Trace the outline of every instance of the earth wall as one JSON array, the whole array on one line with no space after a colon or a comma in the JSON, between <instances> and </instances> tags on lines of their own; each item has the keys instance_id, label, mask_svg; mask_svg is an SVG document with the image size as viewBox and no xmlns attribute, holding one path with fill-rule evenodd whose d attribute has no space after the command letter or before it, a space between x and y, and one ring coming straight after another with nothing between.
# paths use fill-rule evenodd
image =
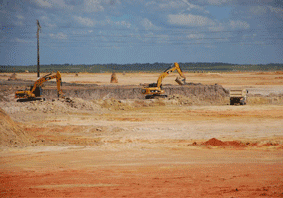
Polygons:
<instances>
[{"instance_id":1,"label":"earth wall","mask_svg":"<svg viewBox=\"0 0 283 198\"><path fill-rule=\"evenodd\" d=\"M66 97L74 97L81 98L86 100L105 99L110 98L121 99L144 99L145 96L141 94L142 86L131 86L133 87L125 86L105 86L85 87L67 87L62 89ZM197 97L201 100L210 99L216 99L229 96L229 91L225 89L221 86L216 84L212 85L192 84L194 85L176 86L164 86L165 94L168 95L172 95L176 94L186 96L188 97L193 96ZM46 99L51 99L57 97L57 90L55 89L45 88L47 89L43 89L43 94Z\"/></svg>"}]
</instances>

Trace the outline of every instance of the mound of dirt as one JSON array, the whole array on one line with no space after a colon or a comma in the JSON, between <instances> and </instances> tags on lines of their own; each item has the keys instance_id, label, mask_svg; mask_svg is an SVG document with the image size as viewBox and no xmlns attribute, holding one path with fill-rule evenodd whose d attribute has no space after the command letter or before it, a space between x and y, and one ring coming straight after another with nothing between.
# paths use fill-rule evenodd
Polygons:
<instances>
[{"instance_id":1,"label":"mound of dirt","mask_svg":"<svg viewBox=\"0 0 283 198\"><path fill-rule=\"evenodd\" d=\"M85 100L80 98L75 98L69 99L71 98L66 98L65 100L64 98L62 102L66 104L67 106L80 110L94 110L99 109L99 106L94 103L95 102Z\"/></svg>"},{"instance_id":2,"label":"mound of dirt","mask_svg":"<svg viewBox=\"0 0 283 198\"><path fill-rule=\"evenodd\" d=\"M91 101L87 101L80 98L75 98L69 99L71 98L67 98L65 99L61 99L50 101L43 101L45 102L38 101L30 102L26 104L21 104L23 108L23 105L27 111L37 111L45 113L55 113L62 112L60 113L72 112L78 110L95 110L100 109L99 105L98 105Z\"/></svg>"},{"instance_id":3,"label":"mound of dirt","mask_svg":"<svg viewBox=\"0 0 283 198\"><path fill-rule=\"evenodd\" d=\"M101 100L97 100L96 102L103 108L107 108L111 110L129 110L133 108L131 104L127 103L126 101L118 100L117 100L113 98L107 98L109 99Z\"/></svg>"},{"instance_id":4,"label":"mound of dirt","mask_svg":"<svg viewBox=\"0 0 283 198\"><path fill-rule=\"evenodd\" d=\"M225 146L228 145L224 142L222 142L222 141L215 138L213 138L203 143L202 145L211 146Z\"/></svg>"},{"instance_id":5,"label":"mound of dirt","mask_svg":"<svg viewBox=\"0 0 283 198\"><path fill-rule=\"evenodd\" d=\"M110 84L111 83L118 83L118 79L116 74L114 71L111 76Z\"/></svg>"},{"instance_id":6,"label":"mound of dirt","mask_svg":"<svg viewBox=\"0 0 283 198\"><path fill-rule=\"evenodd\" d=\"M239 147L246 146L246 145L239 141L228 141L226 142L225 142L228 146Z\"/></svg>"},{"instance_id":7,"label":"mound of dirt","mask_svg":"<svg viewBox=\"0 0 283 198\"><path fill-rule=\"evenodd\" d=\"M10 117L4 110L0 108L0 145L3 146L21 146L30 144L33 140L33 138L29 135L24 132L18 124L13 121Z\"/></svg>"},{"instance_id":8,"label":"mound of dirt","mask_svg":"<svg viewBox=\"0 0 283 198\"><path fill-rule=\"evenodd\" d=\"M246 145L241 142L237 141L224 141L224 142L215 138L213 138L203 143L202 145L209 146L226 146L239 147L244 146Z\"/></svg>"},{"instance_id":9,"label":"mound of dirt","mask_svg":"<svg viewBox=\"0 0 283 198\"><path fill-rule=\"evenodd\" d=\"M81 85L83 84L79 84L72 86L67 85L63 87L63 91L66 97L77 98L81 98L85 100L95 100L100 99L115 98L116 100L139 99L143 99L146 97L141 93L142 87L133 85L129 86L117 85L110 85L98 86L95 84ZM213 85L205 85L198 83L188 83L182 86L178 85L162 85L165 92L164 96L165 95L171 96L175 94L186 97L185 102L190 103L191 98L195 102L199 104L223 104L227 104L226 98L229 99L229 90L224 89L222 86L217 84ZM43 89L43 94L44 98L48 99L52 99L57 96L57 91L55 86Z\"/></svg>"},{"instance_id":10,"label":"mound of dirt","mask_svg":"<svg viewBox=\"0 0 283 198\"><path fill-rule=\"evenodd\" d=\"M170 96L177 94L180 96L190 98L187 102L191 103L190 102L190 99L193 104L223 104L227 103L226 99L228 98L229 94L229 90L224 89L222 86L217 84L213 85L206 85L200 84L188 83L187 85L181 86L169 86L164 88L167 95Z\"/></svg>"},{"instance_id":11,"label":"mound of dirt","mask_svg":"<svg viewBox=\"0 0 283 198\"><path fill-rule=\"evenodd\" d=\"M193 97L189 97L182 95L176 94L172 94L174 95L170 95L166 98L171 101L172 101L173 104L182 105L191 105L196 102Z\"/></svg>"},{"instance_id":12,"label":"mound of dirt","mask_svg":"<svg viewBox=\"0 0 283 198\"><path fill-rule=\"evenodd\" d=\"M14 72L9 78L8 81L13 80L17 80L17 76Z\"/></svg>"}]
</instances>

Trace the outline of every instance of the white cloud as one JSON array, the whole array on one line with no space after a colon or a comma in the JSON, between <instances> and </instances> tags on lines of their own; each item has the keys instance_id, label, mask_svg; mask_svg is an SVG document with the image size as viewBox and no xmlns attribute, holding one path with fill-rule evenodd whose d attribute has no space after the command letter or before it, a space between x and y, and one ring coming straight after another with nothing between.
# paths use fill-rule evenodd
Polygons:
<instances>
[{"instance_id":1,"label":"white cloud","mask_svg":"<svg viewBox=\"0 0 283 198\"><path fill-rule=\"evenodd\" d=\"M69 5L68 6L65 2L65 0L53 0L53 1L55 5L61 7L59 8L73 9L73 6Z\"/></svg>"},{"instance_id":2,"label":"white cloud","mask_svg":"<svg viewBox=\"0 0 283 198\"><path fill-rule=\"evenodd\" d=\"M262 5L259 5L255 6L251 6L250 9L249 9L252 14L260 16L265 15L271 12L272 13L273 13L279 17L283 17L283 9L279 7L269 6Z\"/></svg>"},{"instance_id":3,"label":"white cloud","mask_svg":"<svg viewBox=\"0 0 283 198\"><path fill-rule=\"evenodd\" d=\"M52 3L49 2L51 1L45 0L34 0L35 3L41 7L45 7L50 8L52 7Z\"/></svg>"},{"instance_id":4,"label":"white cloud","mask_svg":"<svg viewBox=\"0 0 283 198\"><path fill-rule=\"evenodd\" d=\"M122 3L119 1L121 0L104 0L103 2L109 5L113 6L117 4L117 5Z\"/></svg>"},{"instance_id":5,"label":"white cloud","mask_svg":"<svg viewBox=\"0 0 283 198\"><path fill-rule=\"evenodd\" d=\"M25 39L15 38L14 41L20 43L30 43L33 42Z\"/></svg>"},{"instance_id":6,"label":"white cloud","mask_svg":"<svg viewBox=\"0 0 283 198\"><path fill-rule=\"evenodd\" d=\"M17 26L23 26L24 24L24 20L26 18L22 15L19 14L17 15L16 16L17 19L14 21L12 22Z\"/></svg>"},{"instance_id":7,"label":"white cloud","mask_svg":"<svg viewBox=\"0 0 283 198\"><path fill-rule=\"evenodd\" d=\"M208 3L212 5L219 5L224 4L230 2L232 2L232 0L207 0Z\"/></svg>"},{"instance_id":8,"label":"white cloud","mask_svg":"<svg viewBox=\"0 0 283 198\"><path fill-rule=\"evenodd\" d=\"M159 1L161 0L154 0L156 1L151 1L146 3L145 6L149 8L149 9L162 10L167 10L170 12L174 10L180 12L178 13L182 13L187 10L188 11L195 10L207 13L207 12L204 7L191 3L193 1L189 0L177 0L179 1L173 0L165 0Z\"/></svg>"},{"instance_id":9,"label":"white cloud","mask_svg":"<svg viewBox=\"0 0 283 198\"><path fill-rule=\"evenodd\" d=\"M167 9L170 8L168 9L180 8L182 4L179 3L181 2L175 1L168 1L170 2L166 2L158 4L158 6L162 9Z\"/></svg>"},{"instance_id":10,"label":"white cloud","mask_svg":"<svg viewBox=\"0 0 283 198\"><path fill-rule=\"evenodd\" d=\"M67 5L64 0L33 0L38 6L46 8L51 8L53 7L63 9L72 9L75 7L71 5Z\"/></svg>"},{"instance_id":11,"label":"white cloud","mask_svg":"<svg viewBox=\"0 0 283 198\"><path fill-rule=\"evenodd\" d=\"M76 0L72 0L72 2L66 3L67 0L30 0L33 2L37 5L43 8L56 8L62 10L73 10L83 12L87 12L87 13L103 11L106 9L104 8L110 7L112 8L116 6L121 4L120 0L82 0L78 1Z\"/></svg>"},{"instance_id":12,"label":"white cloud","mask_svg":"<svg viewBox=\"0 0 283 198\"><path fill-rule=\"evenodd\" d=\"M250 26L247 22L243 21L238 21L240 20L234 21L231 20L229 23L229 26L233 29L249 29L250 27Z\"/></svg>"},{"instance_id":13,"label":"white cloud","mask_svg":"<svg viewBox=\"0 0 283 198\"><path fill-rule=\"evenodd\" d=\"M103 11L104 9L104 7L102 5L102 1L100 0L84 0L84 10L87 12L94 12Z\"/></svg>"},{"instance_id":14,"label":"white cloud","mask_svg":"<svg viewBox=\"0 0 283 198\"><path fill-rule=\"evenodd\" d=\"M125 21L117 21L116 20L115 25L122 26L124 26L128 28L132 27L131 26L131 24L129 22Z\"/></svg>"},{"instance_id":15,"label":"white cloud","mask_svg":"<svg viewBox=\"0 0 283 198\"><path fill-rule=\"evenodd\" d=\"M21 21L16 21L13 23L17 26L23 26L25 24Z\"/></svg>"},{"instance_id":16,"label":"white cloud","mask_svg":"<svg viewBox=\"0 0 283 198\"><path fill-rule=\"evenodd\" d=\"M21 20L25 19L23 15L16 15L17 19Z\"/></svg>"},{"instance_id":17,"label":"white cloud","mask_svg":"<svg viewBox=\"0 0 283 198\"><path fill-rule=\"evenodd\" d=\"M198 15L187 14L183 14L173 15L169 14L171 15L168 15L168 22L175 25L192 26L211 26L215 25L215 22L212 20L206 17Z\"/></svg>"},{"instance_id":18,"label":"white cloud","mask_svg":"<svg viewBox=\"0 0 283 198\"><path fill-rule=\"evenodd\" d=\"M104 20L99 22L101 25L121 26L129 28L132 27L131 23L127 21L123 20L124 21L114 21L108 17Z\"/></svg>"},{"instance_id":19,"label":"white cloud","mask_svg":"<svg viewBox=\"0 0 283 198\"><path fill-rule=\"evenodd\" d=\"M204 7L199 6L188 2L188 0L181 0L189 7L187 9L188 11L193 10L203 11L204 13L208 13L204 8Z\"/></svg>"},{"instance_id":20,"label":"white cloud","mask_svg":"<svg viewBox=\"0 0 283 198\"><path fill-rule=\"evenodd\" d=\"M147 6L152 6L156 5L156 2L152 1L148 1L150 2L147 2L146 1L145 6L149 7Z\"/></svg>"},{"instance_id":21,"label":"white cloud","mask_svg":"<svg viewBox=\"0 0 283 198\"><path fill-rule=\"evenodd\" d=\"M56 34L50 33L52 34L49 34L50 37L54 39L59 39L60 40L67 39L67 35L62 32L60 32Z\"/></svg>"},{"instance_id":22,"label":"white cloud","mask_svg":"<svg viewBox=\"0 0 283 198\"><path fill-rule=\"evenodd\" d=\"M200 39L205 37L205 35L203 34L188 34L186 37L189 39Z\"/></svg>"},{"instance_id":23,"label":"white cloud","mask_svg":"<svg viewBox=\"0 0 283 198\"><path fill-rule=\"evenodd\" d=\"M265 6L253 6L250 8L250 12L254 14L255 15L262 15L267 13L268 8Z\"/></svg>"},{"instance_id":24,"label":"white cloud","mask_svg":"<svg viewBox=\"0 0 283 198\"><path fill-rule=\"evenodd\" d=\"M45 16L41 16L39 20L41 24L41 22L43 22L42 25L43 23L45 27L54 28L58 27L57 26L54 22L53 20L49 19L49 17Z\"/></svg>"},{"instance_id":25,"label":"white cloud","mask_svg":"<svg viewBox=\"0 0 283 198\"><path fill-rule=\"evenodd\" d=\"M95 21L87 17L75 16L74 15L74 19L79 23L85 26L92 27L94 27L96 23Z\"/></svg>"},{"instance_id":26,"label":"white cloud","mask_svg":"<svg viewBox=\"0 0 283 198\"><path fill-rule=\"evenodd\" d=\"M273 12L278 15L278 16L283 17L283 9L278 7L268 6L268 8L269 8L271 12Z\"/></svg>"},{"instance_id":27,"label":"white cloud","mask_svg":"<svg viewBox=\"0 0 283 198\"><path fill-rule=\"evenodd\" d=\"M257 36L256 32L255 34L250 35L252 34L245 34L241 37L245 40L246 39L252 40L250 39L255 39Z\"/></svg>"},{"instance_id":28,"label":"white cloud","mask_svg":"<svg viewBox=\"0 0 283 198\"><path fill-rule=\"evenodd\" d=\"M220 24L218 24L214 26L212 26L208 28L209 30L214 32L223 31L228 28L224 28L228 25L226 24L218 23Z\"/></svg>"},{"instance_id":29,"label":"white cloud","mask_svg":"<svg viewBox=\"0 0 283 198\"><path fill-rule=\"evenodd\" d=\"M158 35L157 39L156 40L155 39L156 43L162 43L160 44L164 43L168 43L168 42L170 38L168 35Z\"/></svg>"},{"instance_id":30,"label":"white cloud","mask_svg":"<svg viewBox=\"0 0 283 198\"><path fill-rule=\"evenodd\" d=\"M160 29L158 27L154 25L151 21L146 18L141 21L141 25L146 29L148 30L151 29Z\"/></svg>"}]
</instances>

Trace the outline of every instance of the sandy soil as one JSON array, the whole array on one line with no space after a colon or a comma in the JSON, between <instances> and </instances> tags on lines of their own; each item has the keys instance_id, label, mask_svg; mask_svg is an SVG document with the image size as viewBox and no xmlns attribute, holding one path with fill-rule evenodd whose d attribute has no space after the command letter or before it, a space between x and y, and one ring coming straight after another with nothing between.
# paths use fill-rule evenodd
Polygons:
<instances>
[{"instance_id":1,"label":"sandy soil","mask_svg":"<svg viewBox=\"0 0 283 198\"><path fill-rule=\"evenodd\" d=\"M275 103L256 101L245 106L230 106L223 103L210 105L177 103L170 100L126 100L118 101L114 99L87 101L74 98L72 103L57 100L41 102L17 103L11 94L0 102L0 106L5 113L1 114L2 137L10 141L2 143L0 154L0 197L283 197L283 107L280 99ZM282 74L278 72L256 73L194 73L186 74L188 82L211 84L217 83L227 88L236 87L243 87L251 89L253 93L263 96L272 94L279 98L283 89ZM81 74L77 77L73 74L62 74L63 81L81 83L110 84L110 74ZM117 74L119 85L137 85L155 81L159 74ZM32 80L35 74L18 74L17 78ZM169 76L165 83L174 84L175 76ZM22 142L19 133L26 135L30 142ZM7 80L7 75L0 74L0 80ZM0 86L4 93L9 87ZM4 136L15 131L14 136ZM10 85L12 90L19 85Z\"/></svg>"}]
</instances>

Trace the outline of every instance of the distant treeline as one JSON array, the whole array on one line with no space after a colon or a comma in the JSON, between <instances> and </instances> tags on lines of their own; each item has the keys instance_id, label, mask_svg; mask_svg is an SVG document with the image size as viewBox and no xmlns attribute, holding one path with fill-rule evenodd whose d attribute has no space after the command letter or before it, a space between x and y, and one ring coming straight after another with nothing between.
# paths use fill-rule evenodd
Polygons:
<instances>
[{"instance_id":1,"label":"distant treeline","mask_svg":"<svg viewBox=\"0 0 283 198\"><path fill-rule=\"evenodd\" d=\"M94 64L90 65L82 64L75 65L71 64L60 64L40 65L40 72L50 72L59 71L63 73L74 73L83 72L94 73L115 72L119 73L126 72L158 72L162 71L166 69L172 65L172 63L159 63L145 63L123 64ZM219 62L213 63L205 63L199 62L197 63L179 63L179 64L183 71L192 72L216 72L239 71L270 71L283 70L283 64L276 63L266 64L246 65L223 63ZM0 72L37 72L37 68L36 64L31 66L0 66Z\"/></svg>"}]
</instances>

